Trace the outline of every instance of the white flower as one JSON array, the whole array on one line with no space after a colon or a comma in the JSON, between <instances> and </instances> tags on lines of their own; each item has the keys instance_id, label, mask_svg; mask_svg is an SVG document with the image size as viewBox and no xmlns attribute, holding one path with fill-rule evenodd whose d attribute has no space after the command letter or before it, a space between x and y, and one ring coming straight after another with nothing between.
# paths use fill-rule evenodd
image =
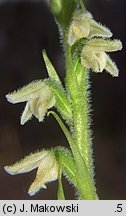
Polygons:
<instances>
[{"instance_id":1,"label":"white flower","mask_svg":"<svg viewBox=\"0 0 126 216\"><path fill-rule=\"evenodd\" d=\"M73 17L73 19L68 32L68 42L71 47L78 39L85 38L89 39L93 37L99 37L108 38L112 36L112 35L111 31L104 26L103 26L95 21L92 16L89 12L83 13L79 10L78 12L77 10Z\"/></svg>"},{"instance_id":2,"label":"white flower","mask_svg":"<svg viewBox=\"0 0 126 216\"><path fill-rule=\"evenodd\" d=\"M101 72L105 69L107 71L113 76L118 76L118 72L119 73L116 65L111 59L105 52L112 52L117 51L122 49L122 43L118 40L114 40L96 39L92 39L87 42L87 43L84 47L81 54L81 62L83 66L89 69L91 69L95 72Z\"/></svg>"},{"instance_id":3,"label":"white flower","mask_svg":"<svg viewBox=\"0 0 126 216\"><path fill-rule=\"evenodd\" d=\"M26 157L22 160L19 162L17 162L13 165L9 166L5 166L4 168L9 174L14 175L24 173L26 173L38 167L38 168L35 180L33 182L30 187L28 193L30 194L28 195L33 195L39 191L42 188L46 189L46 187L45 183L52 182L50 181L55 181L58 177L58 163L56 159L55 158L55 154L51 151L41 150L43 151L37 152Z\"/></svg>"},{"instance_id":4,"label":"white flower","mask_svg":"<svg viewBox=\"0 0 126 216\"><path fill-rule=\"evenodd\" d=\"M13 104L21 102L27 102L24 110L21 117L21 123L22 125L26 123L32 116L33 114L39 121L39 122L43 121L45 115L48 109L54 106L55 104L55 98L52 93L50 89L45 83L44 81L40 80L39 81L35 81L20 89L17 92L15 91L12 93L6 95L7 100Z\"/></svg>"}]
</instances>

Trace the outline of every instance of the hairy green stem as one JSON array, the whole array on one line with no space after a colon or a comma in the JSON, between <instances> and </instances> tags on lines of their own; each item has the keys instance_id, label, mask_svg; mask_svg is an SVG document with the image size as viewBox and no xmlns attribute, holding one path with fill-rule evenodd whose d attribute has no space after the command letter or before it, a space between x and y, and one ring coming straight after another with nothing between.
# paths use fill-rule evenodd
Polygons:
<instances>
[{"instance_id":1,"label":"hairy green stem","mask_svg":"<svg viewBox=\"0 0 126 216\"><path fill-rule=\"evenodd\" d=\"M69 46L66 61L67 72L66 73L66 81L67 86L70 96L73 110L73 114L74 128L73 127L74 132L74 136L75 142L79 149L80 153L84 159L87 167L90 171L91 170L92 158L91 147L90 143L91 143L90 131L89 124L89 94L88 90L89 84L88 77L89 79L88 72L88 71L84 69L77 57L73 57L71 54L71 49Z\"/></svg>"},{"instance_id":2,"label":"hairy green stem","mask_svg":"<svg viewBox=\"0 0 126 216\"><path fill-rule=\"evenodd\" d=\"M78 178L80 189L82 192L84 187L83 182L90 182L88 186L86 187L86 191L84 195L85 199L89 199L89 190L94 187L93 177L92 164L92 153L91 144L90 146L91 141L89 123L89 99L88 86L89 88L88 74L87 70L84 69L80 62L80 59L76 56L72 56L71 47L69 46L67 47L66 62L66 83L68 91L69 92L73 110L73 127L74 135L73 133L75 143L85 164L86 170L86 180L84 180L82 175ZM94 191L92 189L92 194L90 194L90 199L96 199L96 195L95 197L94 194L95 188ZM78 163L77 160L81 160L77 157L76 163ZM83 172L85 172L84 169Z\"/></svg>"},{"instance_id":3,"label":"hairy green stem","mask_svg":"<svg viewBox=\"0 0 126 216\"><path fill-rule=\"evenodd\" d=\"M58 115L54 112L50 111L48 114L48 115L51 114L55 117L63 131L70 145L73 155L75 163L76 176L77 186L78 189L80 193L81 198L84 199L90 200L91 199L96 199L96 197L94 185L93 185L91 176L86 166L85 162L82 157L77 146L72 137L69 131L64 124Z\"/></svg>"}]
</instances>

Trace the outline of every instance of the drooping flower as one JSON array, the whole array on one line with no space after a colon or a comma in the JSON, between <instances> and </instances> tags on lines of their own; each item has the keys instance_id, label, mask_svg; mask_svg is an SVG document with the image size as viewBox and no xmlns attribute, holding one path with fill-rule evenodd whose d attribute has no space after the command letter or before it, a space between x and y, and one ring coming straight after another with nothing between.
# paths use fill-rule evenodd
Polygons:
<instances>
[{"instance_id":1,"label":"drooping flower","mask_svg":"<svg viewBox=\"0 0 126 216\"><path fill-rule=\"evenodd\" d=\"M97 73L97 72L101 72L105 69L107 71L113 76L118 76L118 69L116 65L106 53L107 52L112 52L117 51L122 49L122 44L120 40L110 40L100 39L96 38L98 39L93 39L89 40L82 50L81 57L81 62L83 66Z\"/></svg>"},{"instance_id":2,"label":"drooping flower","mask_svg":"<svg viewBox=\"0 0 126 216\"><path fill-rule=\"evenodd\" d=\"M81 10L77 10L79 11L76 11L73 17L73 19L68 32L68 42L71 47L78 39L84 38L91 39L93 37L97 37L110 38L112 35L111 31L107 28L98 23L94 20L92 15L88 12L84 13L83 14Z\"/></svg>"},{"instance_id":3,"label":"drooping flower","mask_svg":"<svg viewBox=\"0 0 126 216\"><path fill-rule=\"evenodd\" d=\"M31 154L28 156L27 156L22 160L18 162L17 162L13 165L9 166L5 166L4 168L9 174L13 175L25 173L29 172L36 168L38 168L35 180L33 182L30 187L28 191L29 195L33 195L36 193L42 188L46 189L46 185L45 184L49 182L54 181L58 178L58 163L55 157L55 155L52 151L42 150L42 151Z\"/></svg>"},{"instance_id":4,"label":"drooping flower","mask_svg":"<svg viewBox=\"0 0 126 216\"><path fill-rule=\"evenodd\" d=\"M45 115L48 109L53 107L55 104L55 98L52 93L50 89L46 84L45 82L41 80L37 81L35 81L22 88L17 91L15 91L12 93L6 95L7 100L13 104L21 102L26 102L26 105L21 117L21 123L22 125L26 123L32 116L33 114L39 121L39 122L43 121Z\"/></svg>"}]
</instances>

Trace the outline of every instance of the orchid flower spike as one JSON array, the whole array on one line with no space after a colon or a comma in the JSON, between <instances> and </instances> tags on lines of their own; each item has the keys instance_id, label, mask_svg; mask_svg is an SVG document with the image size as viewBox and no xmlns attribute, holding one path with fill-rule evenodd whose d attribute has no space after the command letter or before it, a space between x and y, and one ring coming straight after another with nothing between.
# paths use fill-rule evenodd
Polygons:
<instances>
[{"instance_id":1,"label":"orchid flower spike","mask_svg":"<svg viewBox=\"0 0 126 216\"><path fill-rule=\"evenodd\" d=\"M34 180L29 189L28 192L31 196L35 194L42 188L46 189L46 187L45 183L46 183L57 180L58 176L58 163L55 157L55 155L53 151L42 150L42 151L31 154L28 156L27 156L22 160L18 162L17 162L13 165L9 166L5 166L4 168L9 174L13 175L25 173L29 172L36 168L38 168L35 180Z\"/></svg>"},{"instance_id":2,"label":"orchid flower spike","mask_svg":"<svg viewBox=\"0 0 126 216\"><path fill-rule=\"evenodd\" d=\"M89 40L82 50L81 57L81 62L83 66L97 73L97 72L101 72L105 69L107 71L113 76L118 76L118 72L119 73L116 65L106 53L107 52L112 52L117 51L122 49L122 44L120 40L114 40L96 39L92 39L90 40Z\"/></svg>"},{"instance_id":3,"label":"orchid flower spike","mask_svg":"<svg viewBox=\"0 0 126 216\"><path fill-rule=\"evenodd\" d=\"M95 21L93 18L93 16L87 11L86 13L82 13L82 12L83 11L79 10L75 12L73 16L72 22L69 29L68 34L68 43L71 47L78 39L85 38L90 39L94 37L99 37L108 38L112 37L112 34L110 30L104 26L103 26Z\"/></svg>"},{"instance_id":4,"label":"orchid flower spike","mask_svg":"<svg viewBox=\"0 0 126 216\"><path fill-rule=\"evenodd\" d=\"M34 115L39 121L39 122L43 121L44 117L50 107L51 109L55 104L55 98L52 93L50 89L46 84L45 82L41 80L38 81L35 81L22 88L17 91L15 91L12 93L6 95L7 100L13 104L21 102L26 102L26 105L21 117L21 125L25 124L27 121L31 119L32 115Z\"/></svg>"}]
</instances>

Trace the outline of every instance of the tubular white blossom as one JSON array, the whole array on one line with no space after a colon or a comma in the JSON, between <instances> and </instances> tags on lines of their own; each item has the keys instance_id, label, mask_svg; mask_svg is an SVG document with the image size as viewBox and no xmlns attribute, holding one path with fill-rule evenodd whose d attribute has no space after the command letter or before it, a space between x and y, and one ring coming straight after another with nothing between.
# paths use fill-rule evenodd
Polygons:
<instances>
[{"instance_id":1,"label":"tubular white blossom","mask_svg":"<svg viewBox=\"0 0 126 216\"><path fill-rule=\"evenodd\" d=\"M84 38L91 39L89 38L97 37L110 38L112 35L111 31L107 28L98 23L94 20L93 19L92 15L88 12L84 13L81 13L83 12L79 10L74 14L73 19L68 32L68 43L71 47L78 39Z\"/></svg>"},{"instance_id":2,"label":"tubular white blossom","mask_svg":"<svg viewBox=\"0 0 126 216\"><path fill-rule=\"evenodd\" d=\"M26 123L32 116L33 114L39 121L39 122L43 121L44 117L48 110L48 109L52 108L55 104L55 98L49 87L45 84L44 80L38 80L40 81L35 81L22 88L17 91L15 91L12 93L6 95L7 100L13 104L21 102L27 102L24 110L21 117L21 123L22 125Z\"/></svg>"},{"instance_id":3,"label":"tubular white blossom","mask_svg":"<svg viewBox=\"0 0 126 216\"><path fill-rule=\"evenodd\" d=\"M113 76L118 76L119 72L117 66L105 52L112 52L117 51L122 49L122 44L120 40L113 40L97 39L92 39L90 40L89 40L82 50L81 57L81 62L83 66L97 73L97 72L101 72L105 69L107 71Z\"/></svg>"},{"instance_id":4,"label":"tubular white blossom","mask_svg":"<svg viewBox=\"0 0 126 216\"><path fill-rule=\"evenodd\" d=\"M45 184L49 182L54 181L58 178L58 163L56 159L55 160L55 155L52 151L42 150L42 151L31 154L20 161L15 163L14 165L9 166L5 166L4 168L9 174L14 175L19 174L26 173L38 167L38 169L35 180L33 182L30 187L28 193L30 194L28 195L33 195L39 191L42 188L46 189L46 185Z\"/></svg>"}]
</instances>

